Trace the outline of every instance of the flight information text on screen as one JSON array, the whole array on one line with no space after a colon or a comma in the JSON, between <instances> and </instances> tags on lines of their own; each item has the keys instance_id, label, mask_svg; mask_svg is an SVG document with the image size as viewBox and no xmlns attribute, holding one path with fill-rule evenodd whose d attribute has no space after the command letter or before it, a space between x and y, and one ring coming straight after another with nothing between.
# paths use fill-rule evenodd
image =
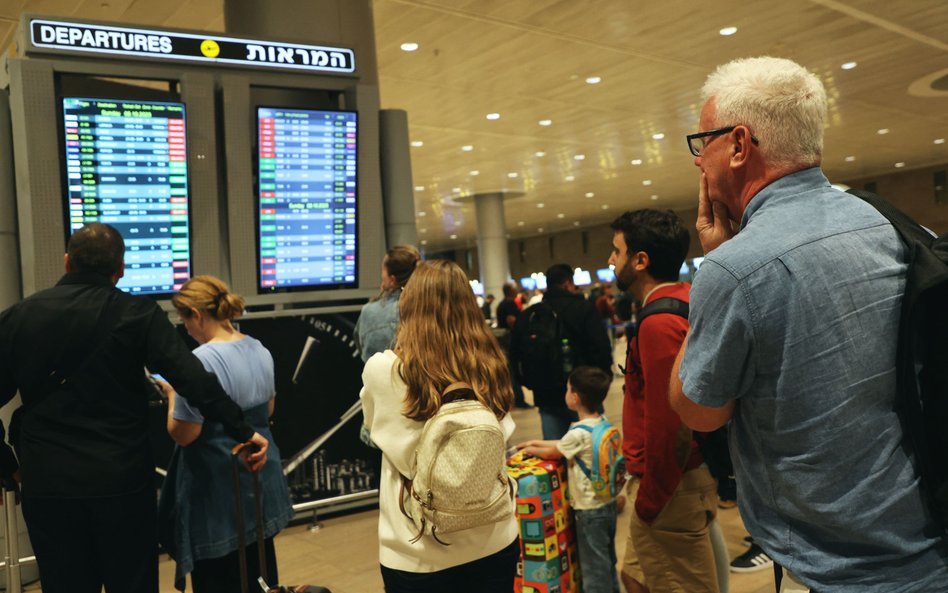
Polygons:
<instances>
[{"instance_id":1,"label":"flight information text on screen","mask_svg":"<svg viewBox=\"0 0 948 593\"><path fill-rule=\"evenodd\" d=\"M70 234L90 222L108 223L122 234L126 246L124 275L117 287L129 292L143 294L161 294L176 291L191 276L188 182L186 152L185 111L182 103L172 103L79 98L63 98L63 109L69 230Z\"/></svg>"},{"instance_id":2,"label":"flight information text on screen","mask_svg":"<svg viewBox=\"0 0 948 593\"><path fill-rule=\"evenodd\" d=\"M257 107L258 140L258 178L259 288L261 292L305 288L356 287L356 194L357 114L353 112L323 111L282 108Z\"/></svg>"}]
</instances>

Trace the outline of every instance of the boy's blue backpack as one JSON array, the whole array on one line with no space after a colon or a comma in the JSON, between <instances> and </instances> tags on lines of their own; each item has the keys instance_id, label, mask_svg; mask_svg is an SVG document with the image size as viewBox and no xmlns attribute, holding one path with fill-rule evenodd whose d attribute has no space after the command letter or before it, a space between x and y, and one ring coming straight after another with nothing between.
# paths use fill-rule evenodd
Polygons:
<instances>
[{"instance_id":1,"label":"boy's blue backpack","mask_svg":"<svg viewBox=\"0 0 948 593\"><path fill-rule=\"evenodd\" d=\"M571 428L585 430L591 433L592 445L592 463L590 468L577 455L574 459L581 470L590 481L596 498L605 502L611 501L620 494L626 481L626 472L625 459L622 453L622 438L620 432L608 420L604 419L593 427L582 424L578 424Z\"/></svg>"}]
</instances>

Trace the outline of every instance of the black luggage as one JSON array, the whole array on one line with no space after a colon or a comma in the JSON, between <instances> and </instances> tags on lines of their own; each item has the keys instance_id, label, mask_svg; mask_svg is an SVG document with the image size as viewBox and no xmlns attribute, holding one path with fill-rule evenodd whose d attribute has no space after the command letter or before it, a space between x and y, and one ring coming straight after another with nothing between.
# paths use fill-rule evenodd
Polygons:
<instances>
[{"instance_id":1,"label":"black luggage","mask_svg":"<svg viewBox=\"0 0 948 593\"><path fill-rule=\"evenodd\" d=\"M247 567L245 526L240 483L241 457L245 449L255 447L249 443L242 443L235 446L231 451L235 493L238 537L238 552L240 568L241 593L250 593L247 575ZM259 472L252 472L253 486L253 495L255 507L256 539L259 565L261 574L266 574L266 557L264 545L263 510ZM262 593L332 593L324 587L303 585L291 587L281 585L269 586L262 575L257 579Z\"/></svg>"}]
</instances>

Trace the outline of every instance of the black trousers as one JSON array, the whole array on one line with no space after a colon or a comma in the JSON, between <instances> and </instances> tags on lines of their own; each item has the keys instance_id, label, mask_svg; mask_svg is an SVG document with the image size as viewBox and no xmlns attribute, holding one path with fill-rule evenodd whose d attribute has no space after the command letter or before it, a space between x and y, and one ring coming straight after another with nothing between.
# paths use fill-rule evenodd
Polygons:
<instances>
[{"instance_id":1,"label":"black trousers","mask_svg":"<svg viewBox=\"0 0 948 593\"><path fill-rule=\"evenodd\" d=\"M76 499L23 497L22 505L32 545L36 555L43 593L100 593L104 585L106 593L158 593L156 512L156 491L150 486L135 494L97 498L80 498Z\"/></svg>"},{"instance_id":2,"label":"black trousers","mask_svg":"<svg viewBox=\"0 0 948 593\"><path fill-rule=\"evenodd\" d=\"M222 557L195 561L194 568L191 574L191 582L194 593L234 593L240 591L240 571L238 550ZM261 573L259 565L258 548L256 541L252 541L246 548L248 586L250 591L260 591L257 580ZM264 542L264 550L267 569L267 574L263 575L268 585L273 586L278 585L278 574L275 550L272 538L266 538Z\"/></svg>"},{"instance_id":3,"label":"black trousers","mask_svg":"<svg viewBox=\"0 0 948 593\"><path fill-rule=\"evenodd\" d=\"M386 593L507 593L513 590L513 583L519 558L519 540L515 539L509 546L489 556L451 568L431 573L415 573L380 567Z\"/></svg>"}]
</instances>

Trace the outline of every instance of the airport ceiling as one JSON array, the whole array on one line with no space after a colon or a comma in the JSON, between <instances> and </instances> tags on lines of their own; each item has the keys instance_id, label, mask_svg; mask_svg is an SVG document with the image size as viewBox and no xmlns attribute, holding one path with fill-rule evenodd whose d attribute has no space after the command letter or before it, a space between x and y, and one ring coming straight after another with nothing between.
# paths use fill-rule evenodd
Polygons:
<instances>
[{"instance_id":1,"label":"airport ceiling","mask_svg":"<svg viewBox=\"0 0 948 593\"><path fill-rule=\"evenodd\" d=\"M848 180L948 162L948 4L945 0L716 0L712 2L603 0L373 0L382 107L408 111L419 237L429 250L474 244L476 233L475 205L460 198L475 193L504 190L526 194L506 202L506 233L517 238L607 222L623 210L637 207L692 208L696 201L697 173L683 136L697 129L700 86L716 65L737 57L772 55L792 58L818 74L827 86L830 103L823 165L831 180ZM21 12L196 29L223 31L222 0L0 0L0 48L9 46ZM414 52L401 49L405 43L418 44Z\"/></svg>"}]
</instances>

